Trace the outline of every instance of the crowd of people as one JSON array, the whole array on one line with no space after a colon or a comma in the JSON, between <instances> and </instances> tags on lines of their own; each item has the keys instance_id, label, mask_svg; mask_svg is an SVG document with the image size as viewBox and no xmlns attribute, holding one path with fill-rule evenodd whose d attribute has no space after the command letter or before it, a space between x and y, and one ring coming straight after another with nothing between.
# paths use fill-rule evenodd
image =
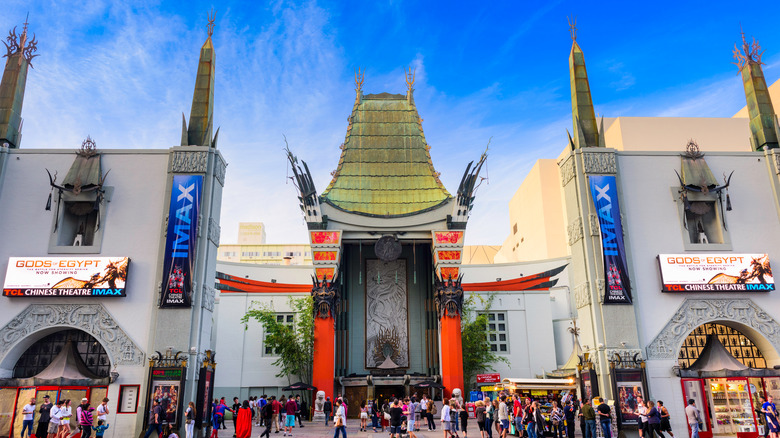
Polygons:
<instances>
[{"instance_id":1,"label":"crowd of people","mask_svg":"<svg viewBox=\"0 0 780 438\"><path fill-rule=\"evenodd\" d=\"M33 433L33 426L36 414L39 414L37 427L34 435L38 437L55 438L70 438L80 433L82 438L90 438L94 430L96 438L102 438L105 432L109 428L108 419L109 412L108 403L109 399L105 397L97 408L91 407L88 398L83 398L80 404L75 409L75 413L70 399L61 399L52 404L49 395L45 395L40 406L36 407L36 398L31 398L29 403L22 408L23 421L20 436L24 438L29 438Z\"/></svg>"}]
</instances>

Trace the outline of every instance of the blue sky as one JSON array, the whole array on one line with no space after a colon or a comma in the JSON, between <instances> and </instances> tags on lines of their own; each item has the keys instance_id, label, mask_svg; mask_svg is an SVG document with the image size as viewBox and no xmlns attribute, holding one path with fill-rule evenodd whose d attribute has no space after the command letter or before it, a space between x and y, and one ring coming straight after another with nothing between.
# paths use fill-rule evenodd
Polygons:
<instances>
[{"instance_id":1,"label":"blue sky","mask_svg":"<svg viewBox=\"0 0 780 438\"><path fill-rule=\"evenodd\" d=\"M454 192L467 162L478 157L492 136L487 171L490 182L480 187L467 234L467 244L501 244L509 231L507 203L537 158L555 158L566 145L566 129L572 125L567 55L571 46L566 16L577 15L578 39L585 55L597 113L607 116L644 116L730 117L745 104L741 83L730 56L741 26L763 44L766 79L771 83L780 78L780 3L774 2L654 2L511 2L311 1L289 2L124 2L105 0L24 2L4 0L0 17L0 31L7 32L30 12L30 27L39 40L39 54L29 75L24 108L23 148L76 148L89 133L102 148L168 148L180 140L181 113L189 114L199 49L205 39L206 14L212 7L218 10L213 42L217 53L215 124L221 127L218 147L229 163L222 213L222 242L235 242L238 221L265 221L270 243L306 243L306 232L292 186L286 183L283 133L298 156L309 163L319 192L326 186L337 163L354 97L353 68L365 68L364 92L404 92L403 67L417 68L415 96L435 166L449 190Z\"/></svg>"}]
</instances>

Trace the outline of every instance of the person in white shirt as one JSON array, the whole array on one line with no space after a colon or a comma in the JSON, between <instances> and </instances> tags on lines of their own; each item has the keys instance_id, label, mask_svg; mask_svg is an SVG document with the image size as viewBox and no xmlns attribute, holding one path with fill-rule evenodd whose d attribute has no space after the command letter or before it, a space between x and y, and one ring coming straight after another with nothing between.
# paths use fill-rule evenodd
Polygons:
<instances>
[{"instance_id":1,"label":"person in white shirt","mask_svg":"<svg viewBox=\"0 0 780 438\"><path fill-rule=\"evenodd\" d=\"M27 437L31 436L33 431L32 430L34 419L36 399L31 397L30 403L24 406L22 411L23 417L23 425L20 436L23 438L25 437L25 430L27 430Z\"/></svg>"},{"instance_id":2,"label":"person in white shirt","mask_svg":"<svg viewBox=\"0 0 780 438\"><path fill-rule=\"evenodd\" d=\"M444 436L446 438L450 436L454 436L451 430L451 413L452 409L449 403L445 401L442 408L440 420L441 420L443 426Z\"/></svg>"},{"instance_id":3,"label":"person in white shirt","mask_svg":"<svg viewBox=\"0 0 780 438\"><path fill-rule=\"evenodd\" d=\"M69 399L64 400L64 401L60 411L60 425L58 435L59 437L63 438L71 433L70 423L72 415L71 400Z\"/></svg>"},{"instance_id":4,"label":"person in white shirt","mask_svg":"<svg viewBox=\"0 0 780 438\"><path fill-rule=\"evenodd\" d=\"M54 438L57 434L60 425L61 411L62 401L60 400L55 403L50 412L50 420L49 422L47 438Z\"/></svg>"},{"instance_id":5,"label":"person in white shirt","mask_svg":"<svg viewBox=\"0 0 780 438\"><path fill-rule=\"evenodd\" d=\"M501 395L500 400L498 412L498 418L500 425L500 435L502 438L506 438L509 428L509 420L507 404L505 395Z\"/></svg>"},{"instance_id":6,"label":"person in white shirt","mask_svg":"<svg viewBox=\"0 0 780 438\"><path fill-rule=\"evenodd\" d=\"M96 410L97 414L97 420L102 420L105 422L109 421L108 420L108 414L110 413L107 404L110 400L107 398L102 399L102 403L98 406Z\"/></svg>"}]
</instances>

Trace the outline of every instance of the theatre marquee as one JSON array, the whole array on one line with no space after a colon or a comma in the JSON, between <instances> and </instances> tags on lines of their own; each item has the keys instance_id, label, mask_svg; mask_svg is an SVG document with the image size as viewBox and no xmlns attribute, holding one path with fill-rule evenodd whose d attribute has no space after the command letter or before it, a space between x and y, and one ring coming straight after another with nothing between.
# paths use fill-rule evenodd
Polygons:
<instances>
[{"instance_id":1,"label":"theatre marquee","mask_svg":"<svg viewBox=\"0 0 780 438\"><path fill-rule=\"evenodd\" d=\"M776 290L769 261L768 254L726 254L659 254L658 259L661 275L663 292L692 292L769 291Z\"/></svg>"},{"instance_id":2,"label":"theatre marquee","mask_svg":"<svg viewBox=\"0 0 780 438\"><path fill-rule=\"evenodd\" d=\"M125 292L129 259L125 257L10 257L3 290L3 296L16 297L52 297L87 296L91 297L114 296L125 296Z\"/></svg>"}]
</instances>

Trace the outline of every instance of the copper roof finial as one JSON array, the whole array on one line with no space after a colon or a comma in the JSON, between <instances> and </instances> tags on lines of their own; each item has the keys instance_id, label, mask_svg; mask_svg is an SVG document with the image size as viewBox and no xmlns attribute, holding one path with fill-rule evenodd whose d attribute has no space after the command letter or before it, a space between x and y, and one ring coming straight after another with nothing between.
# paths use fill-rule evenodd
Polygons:
<instances>
[{"instance_id":1,"label":"copper roof finial","mask_svg":"<svg viewBox=\"0 0 780 438\"><path fill-rule=\"evenodd\" d=\"M572 40L576 42L576 36L577 38L576 31L577 33L576 22L576 16L572 15L572 17L567 17L568 24L570 29L570 33Z\"/></svg>"},{"instance_id":2,"label":"copper roof finial","mask_svg":"<svg viewBox=\"0 0 780 438\"><path fill-rule=\"evenodd\" d=\"M745 37L745 34L741 27L742 46L741 51L735 43L733 52L733 56L736 62L732 62L741 70L745 64L756 64L760 65L763 64L761 60L763 53L759 43L754 36L752 44L748 43Z\"/></svg>"},{"instance_id":3,"label":"copper roof finial","mask_svg":"<svg viewBox=\"0 0 780 438\"><path fill-rule=\"evenodd\" d=\"M407 71L405 68L405 78L408 89L410 92L413 91L413 86L415 82L416 68L416 66L413 70L411 66L410 66Z\"/></svg>"},{"instance_id":4,"label":"copper roof finial","mask_svg":"<svg viewBox=\"0 0 780 438\"><path fill-rule=\"evenodd\" d=\"M34 33L32 39L28 40L27 31L28 33L29 18L29 14L28 12L21 35L16 35L16 27L10 31L8 36L1 42L6 46L7 52L3 57L9 57L17 53L21 52L22 56L26 59L32 68L32 59L39 55L34 54L37 49L37 42ZM21 57L18 61L21 62Z\"/></svg>"},{"instance_id":5,"label":"copper roof finial","mask_svg":"<svg viewBox=\"0 0 780 438\"><path fill-rule=\"evenodd\" d=\"M362 90L362 88L364 80L364 73L359 66L355 71L355 78L356 92L360 93Z\"/></svg>"},{"instance_id":6,"label":"copper roof finial","mask_svg":"<svg viewBox=\"0 0 780 438\"><path fill-rule=\"evenodd\" d=\"M208 37L210 38L213 34L214 26L215 25L216 11L212 8L211 12L207 14L208 23L207 26Z\"/></svg>"}]
</instances>

